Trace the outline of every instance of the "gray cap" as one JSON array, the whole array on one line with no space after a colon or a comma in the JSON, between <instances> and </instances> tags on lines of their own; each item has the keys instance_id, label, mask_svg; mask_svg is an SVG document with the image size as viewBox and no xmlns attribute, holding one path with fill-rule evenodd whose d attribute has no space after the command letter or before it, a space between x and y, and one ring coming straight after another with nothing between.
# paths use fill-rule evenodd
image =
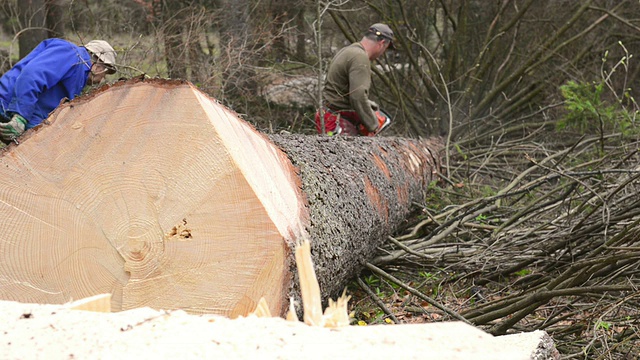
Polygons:
<instances>
[{"instance_id":1,"label":"gray cap","mask_svg":"<svg viewBox=\"0 0 640 360\"><path fill-rule=\"evenodd\" d=\"M97 57L100 61L106 65L108 74L114 74L116 71L115 63L116 65L116 52L110 44L103 40L93 40L88 43L84 46L87 50Z\"/></svg>"},{"instance_id":2,"label":"gray cap","mask_svg":"<svg viewBox=\"0 0 640 360\"><path fill-rule=\"evenodd\" d=\"M372 24L367 31L367 34L374 34L378 36L386 39L390 41L389 48L396 49L393 43L395 39L394 34L390 27L388 25L380 23Z\"/></svg>"}]
</instances>

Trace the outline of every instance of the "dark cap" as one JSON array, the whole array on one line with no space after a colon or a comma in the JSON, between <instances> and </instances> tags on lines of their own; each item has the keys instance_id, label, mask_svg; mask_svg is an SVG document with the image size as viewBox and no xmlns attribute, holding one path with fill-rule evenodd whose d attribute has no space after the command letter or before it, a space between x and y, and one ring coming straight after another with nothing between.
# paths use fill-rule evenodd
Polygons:
<instances>
[{"instance_id":1,"label":"dark cap","mask_svg":"<svg viewBox=\"0 0 640 360\"><path fill-rule=\"evenodd\" d=\"M390 27L388 25L380 23L372 24L367 31L367 34L374 34L379 37L382 37L390 41L389 48L396 49L393 43L395 39L394 34Z\"/></svg>"}]
</instances>

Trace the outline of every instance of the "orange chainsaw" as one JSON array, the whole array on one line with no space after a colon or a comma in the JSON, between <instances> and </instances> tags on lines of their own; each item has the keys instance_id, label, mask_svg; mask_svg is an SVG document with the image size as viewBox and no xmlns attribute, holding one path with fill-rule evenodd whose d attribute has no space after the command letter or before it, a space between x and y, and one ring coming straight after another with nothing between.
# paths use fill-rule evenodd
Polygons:
<instances>
[{"instance_id":1,"label":"orange chainsaw","mask_svg":"<svg viewBox=\"0 0 640 360\"><path fill-rule=\"evenodd\" d=\"M390 125L391 121L391 117L386 112L381 109L374 111L378 121L378 128L373 132L369 132L364 125L360 124L359 127L359 131L360 135L365 136L374 136L378 134Z\"/></svg>"}]
</instances>

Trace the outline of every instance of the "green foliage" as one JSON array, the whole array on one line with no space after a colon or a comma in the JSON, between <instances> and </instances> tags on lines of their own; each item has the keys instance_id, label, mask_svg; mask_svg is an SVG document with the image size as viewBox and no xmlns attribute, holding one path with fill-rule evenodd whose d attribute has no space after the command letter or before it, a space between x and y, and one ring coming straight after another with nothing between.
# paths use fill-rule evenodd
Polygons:
<instances>
[{"instance_id":1,"label":"green foliage","mask_svg":"<svg viewBox=\"0 0 640 360\"><path fill-rule=\"evenodd\" d=\"M420 271L418 275L428 280L435 280L437 276L430 272Z\"/></svg>"},{"instance_id":2,"label":"green foliage","mask_svg":"<svg viewBox=\"0 0 640 360\"><path fill-rule=\"evenodd\" d=\"M596 325L596 327L597 329L610 330L610 329L612 325L611 323L603 321L598 321Z\"/></svg>"},{"instance_id":3,"label":"green foliage","mask_svg":"<svg viewBox=\"0 0 640 360\"><path fill-rule=\"evenodd\" d=\"M565 108L568 112L565 116L558 124L558 128L562 130L567 127L571 127L579 129L583 133L588 131L592 126L597 125L600 120L610 122L614 112L612 106L605 106L601 99L602 92L604 88L604 84L592 84L578 83L574 81L570 81L560 87L561 92L565 100Z\"/></svg>"},{"instance_id":4,"label":"green foliage","mask_svg":"<svg viewBox=\"0 0 640 360\"><path fill-rule=\"evenodd\" d=\"M529 275L531 272L532 271L527 269L523 269L514 273L515 275L523 277L521 276L524 276Z\"/></svg>"},{"instance_id":5,"label":"green foliage","mask_svg":"<svg viewBox=\"0 0 640 360\"><path fill-rule=\"evenodd\" d=\"M581 84L574 81L570 81L560 87L561 92L565 100L565 109L569 112L558 125L561 129L567 126L575 126L584 131L586 126L604 116L605 118L610 119L613 112L612 106L604 107L601 97L604 86L603 84Z\"/></svg>"},{"instance_id":6,"label":"green foliage","mask_svg":"<svg viewBox=\"0 0 640 360\"><path fill-rule=\"evenodd\" d=\"M431 291L431 296L437 296L442 291L442 287L440 283L441 278L438 275L431 272L423 271L419 271L418 275L426 280L422 284L427 286L425 288Z\"/></svg>"},{"instance_id":7,"label":"green foliage","mask_svg":"<svg viewBox=\"0 0 640 360\"><path fill-rule=\"evenodd\" d=\"M570 81L560 87L561 93L565 100L564 107L566 111L566 115L558 122L557 127L560 131L567 128L572 128L584 133L591 133L597 130L620 132L625 135L630 135L633 131L634 127L635 113L631 114L619 101L610 102L603 99L606 86L604 82L580 83L574 81ZM629 90L624 93L625 98L630 99Z\"/></svg>"},{"instance_id":8,"label":"green foliage","mask_svg":"<svg viewBox=\"0 0 640 360\"><path fill-rule=\"evenodd\" d=\"M373 275L370 275L363 278L364 282L370 287L374 288L379 286L380 284L380 280L377 276Z\"/></svg>"},{"instance_id":9,"label":"green foliage","mask_svg":"<svg viewBox=\"0 0 640 360\"><path fill-rule=\"evenodd\" d=\"M443 189L439 186L437 181L433 181L429 183L425 199L425 204L428 204L429 208L436 211L449 204L448 196L444 193ZM420 218L426 218L427 216L426 214Z\"/></svg>"},{"instance_id":10,"label":"green foliage","mask_svg":"<svg viewBox=\"0 0 640 360\"><path fill-rule=\"evenodd\" d=\"M362 317L363 319L358 320L358 325L361 326L366 326L367 324L371 324L380 323L382 319L385 315L384 312L379 309L375 310L373 310L365 311L361 312Z\"/></svg>"},{"instance_id":11,"label":"green foliage","mask_svg":"<svg viewBox=\"0 0 640 360\"><path fill-rule=\"evenodd\" d=\"M481 187L481 193L483 197L489 197L493 196L497 194L497 192L495 189L488 185L485 185Z\"/></svg>"},{"instance_id":12,"label":"green foliage","mask_svg":"<svg viewBox=\"0 0 640 360\"><path fill-rule=\"evenodd\" d=\"M463 151L459 145L460 144L453 144L454 147L457 153L466 161L468 159L466 154Z\"/></svg>"}]
</instances>

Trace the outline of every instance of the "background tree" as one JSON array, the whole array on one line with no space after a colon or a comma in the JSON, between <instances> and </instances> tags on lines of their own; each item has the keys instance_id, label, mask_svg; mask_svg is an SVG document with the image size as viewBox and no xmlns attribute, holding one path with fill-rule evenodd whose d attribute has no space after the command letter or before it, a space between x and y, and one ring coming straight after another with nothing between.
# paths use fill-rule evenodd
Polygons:
<instances>
[{"instance_id":1,"label":"background tree","mask_svg":"<svg viewBox=\"0 0 640 360\"><path fill-rule=\"evenodd\" d=\"M25 1L18 1L15 5L16 13L19 19L17 32L20 52L18 57L22 58L25 56L42 41L47 38L60 36L64 34L64 20L63 3L66 1L58 0L29 0Z\"/></svg>"},{"instance_id":2,"label":"background tree","mask_svg":"<svg viewBox=\"0 0 640 360\"><path fill-rule=\"evenodd\" d=\"M37 44L48 37L48 31L46 25L46 9L44 0L27 0L23 1L19 1L17 9L18 11L20 22L19 45L20 51L19 55L21 59L37 46Z\"/></svg>"},{"instance_id":3,"label":"background tree","mask_svg":"<svg viewBox=\"0 0 640 360\"><path fill-rule=\"evenodd\" d=\"M48 33L47 36L49 38L59 37L64 36L65 32L65 6L69 6L65 3L68 1L58 0L45 0L46 14L46 25Z\"/></svg>"},{"instance_id":4,"label":"background tree","mask_svg":"<svg viewBox=\"0 0 640 360\"><path fill-rule=\"evenodd\" d=\"M451 133L454 137L477 136L506 123L521 125L520 129L538 125L530 121L524 121L548 105L558 102L558 87L569 79L587 80L597 74L602 54L608 50L620 54L617 44L620 40L632 54L635 50L637 29L629 20L639 4L631 1L527 1L521 4L511 1L485 1L454 0L435 2L402 1L398 2L372 1L365 2L377 18L391 23L396 31L400 48L397 60L403 61L402 67L393 67L393 71L380 73L378 92L383 99L393 99L393 107L406 130L416 134ZM333 12L335 21L347 35L352 37L363 21L354 22L347 18L348 13L340 9ZM627 74L636 77L636 66Z\"/></svg>"}]
</instances>

